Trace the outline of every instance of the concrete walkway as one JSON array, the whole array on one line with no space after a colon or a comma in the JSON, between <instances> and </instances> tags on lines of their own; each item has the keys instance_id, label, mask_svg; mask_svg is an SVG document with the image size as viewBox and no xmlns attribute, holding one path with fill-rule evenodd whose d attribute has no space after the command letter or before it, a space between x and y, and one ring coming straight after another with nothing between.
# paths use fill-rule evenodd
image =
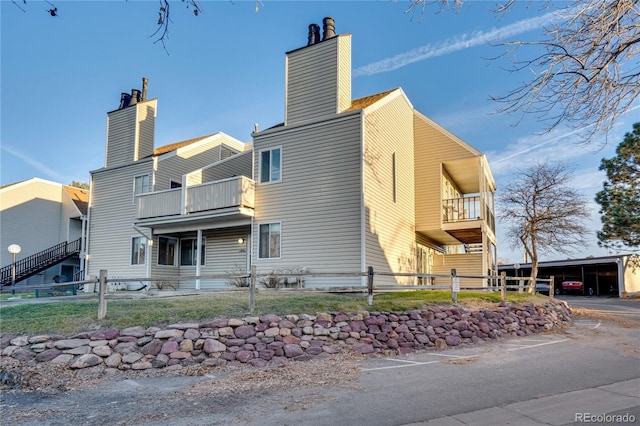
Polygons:
<instances>
[{"instance_id":1,"label":"concrete walkway","mask_svg":"<svg viewBox=\"0 0 640 426\"><path fill-rule=\"evenodd\" d=\"M594 388L586 389L534 399L486 409L439 418L406 426L426 425L431 426L482 426L511 425L523 426L538 425L552 425L556 426L589 424L594 425L622 425L627 424L636 425L640 424L640 378Z\"/></svg>"}]
</instances>

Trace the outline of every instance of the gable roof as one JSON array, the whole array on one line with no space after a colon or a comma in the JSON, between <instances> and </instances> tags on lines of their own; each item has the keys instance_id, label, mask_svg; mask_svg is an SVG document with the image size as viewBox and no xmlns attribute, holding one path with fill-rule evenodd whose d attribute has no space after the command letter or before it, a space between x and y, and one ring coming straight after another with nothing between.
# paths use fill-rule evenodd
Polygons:
<instances>
[{"instance_id":1,"label":"gable roof","mask_svg":"<svg viewBox=\"0 0 640 426\"><path fill-rule=\"evenodd\" d=\"M363 109L373 104L386 96L397 89L392 89L387 91L352 100L351 105L346 111L350 111L359 109Z\"/></svg>"},{"instance_id":2,"label":"gable roof","mask_svg":"<svg viewBox=\"0 0 640 426\"><path fill-rule=\"evenodd\" d=\"M214 135L216 133L212 134L195 138L180 142L165 145L154 150L154 156L158 156L178 149L195 143Z\"/></svg>"},{"instance_id":3,"label":"gable roof","mask_svg":"<svg viewBox=\"0 0 640 426\"><path fill-rule=\"evenodd\" d=\"M392 89L390 90L371 95L359 98L351 101L351 106L343 112L354 111L354 110L363 109L375 103L388 95L398 89ZM264 130L268 130L284 126L284 122L282 122L277 124Z\"/></svg>"},{"instance_id":4,"label":"gable roof","mask_svg":"<svg viewBox=\"0 0 640 426\"><path fill-rule=\"evenodd\" d=\"M89 191L84 189L79 188L65 185L63 185L63 190L68 194L70 198L74 203L82 215L87 215L88 211Z\"/></svg>"}]
</instances>

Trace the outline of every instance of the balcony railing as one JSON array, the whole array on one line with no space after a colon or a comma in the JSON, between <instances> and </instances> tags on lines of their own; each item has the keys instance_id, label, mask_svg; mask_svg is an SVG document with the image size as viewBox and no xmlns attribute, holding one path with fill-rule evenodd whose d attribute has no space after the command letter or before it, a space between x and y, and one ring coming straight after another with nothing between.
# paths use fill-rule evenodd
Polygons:
<instances>
[{"instance_id":1,"label":"balcony railing","mask_svg":"<svg viewBox=\"0 0 640 426\"><path fill-rule=\"evenodd\" d=\"M254 207L254 198L255 182L248 178L242 176L193 186L187 188L186 209L187 213L218 209L228 207L237 206Z\"/></svg>"},{"instance_id":2,"label":"balcony railing","mask_svg":"<svg viewBox=\"0 0 640 426\"><path fill-rule=\"evenodd\" d=\"M241 207L254 208L254 201L255 181L244 176L239 176L222 180L191 186L141 195L137 196L137 211L138 219L195 213L232 207Z\"/></svg>"},{"instance_id":3,"label":"balcony railing","mask_svg":"<svg viewBox=\"0 0 640 426\"><path fill-rule=\"evenodd\" d=\"M481 217L480 196L473 196L471 197L466 197L443 200L442 209L443 207L443 222L446 223L475 220L479 220Z\"/></svg>"},{"instance_id":4,"label":"balcony railing","mask_svg":"<svg viewBox=\"0 0 640 426\"><path fill-rule=\"evenodd\" d=\"M181 209L182 189L179 188L169 190L143 194L141 194L136 197L137 203L137 212L138 218L144 218L168 216L181 214Z\"/></svg>"}]
</instances>

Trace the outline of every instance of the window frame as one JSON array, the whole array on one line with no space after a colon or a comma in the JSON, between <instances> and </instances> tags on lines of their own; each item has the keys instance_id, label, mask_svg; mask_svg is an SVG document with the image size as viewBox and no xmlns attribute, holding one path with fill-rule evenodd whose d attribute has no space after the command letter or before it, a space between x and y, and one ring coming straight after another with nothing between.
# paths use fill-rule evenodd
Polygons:
<instances>
[{"instance_id":1,"label":"window frame","mask_svg":"<svg viewBox=\"0 0 640 426\"><path fill-rule=\"evenodd\" d=\"M148 247L148 241L146 237L140 236L131 236L130 257L130 265L135 266L146 265L146 255ZM137 254L136 258L134 263L134 253ZM137 245L138 247L137 251L133 252Z\"/></svg>"},{"instance_id":2,"label":"window frame","mask_svg":"<svg viewBox=\"0 0 640 426\"><path fill-rule=\"evenodd\" d=\"M178 256L180 245L180 239L173 237L162 236L158 236L158 243L157 266L177 266L178 260ZM161 239L170 240L174 242L174 258L172 264L166 263L160 263L161 249L162 246Z\"/></svg>"},{"instance_id":3,"label":"window frame","mask_svg":"<svg viewBox=\"0 0 640 426\"><path fill-rule=\"evenodd\" d=\"M281 146L277 146L270 148L264 149L259 151L259 155L258 162L259 166L258 175L260 184L270 184L282 182L283 174L283 151ZM279 151L279 176L276 180L272 177L273 167L273 151ZM263 180L263 155L269 152L269 173L268 180Z\"/></svg>"},{"instance_id":4,"label":"window frame","mask_svg":"<svg viewBox=\"0 0 640 426\"><path fill-rule=\"evenodd\" d=\"M178 266L183 267L187 267L191 266L194 267L198 265L192 262L195 255L197 246L197 238L193 237L188 237L186 238L181 238L179 241L179 251ZM192 255L192 260L191 264L183 263L183 244L187 241L191 241L191 247L193 251L194 255ZM201 260L200 266L206 266L206 237L202 237L201 257L200 262Z\"/></svg>"},{"instance_id":5,"label":"window frame","mask_svg":"<svg viewBox=\"0 0 640 426\"><path fill-rule=\"evenodd\" d=\"M281 259L282 255L282 223L278 221L274 222L262 223L258 224L258 259ZM271 226L278 225L278 252L277 256L272 255L271 251L271 247L270 243L272 234ZM269 242L268 247L268 255L263 257L262 245L263 247L262 238L263 237L262 228L264 226L268 226L269 228L267 236Z\"/></svg>"},{"instance_id":6,"label":"window frame","mask_svg":"<svg viewBox=\"0 0 640 426\"><path fill-rule=\"evenodd\" d=\"M132 201L135 206L136 203L136 196L141 194L145 194L151 192L151 177L149 173L147 173L143 174L137 175L133 177L133 201ZM142 190L141 192L137 192L137 180L140 178L145 178L146 176L146 191L144 191L144 182L141 188Z\"/></svg>"}]
</instances>

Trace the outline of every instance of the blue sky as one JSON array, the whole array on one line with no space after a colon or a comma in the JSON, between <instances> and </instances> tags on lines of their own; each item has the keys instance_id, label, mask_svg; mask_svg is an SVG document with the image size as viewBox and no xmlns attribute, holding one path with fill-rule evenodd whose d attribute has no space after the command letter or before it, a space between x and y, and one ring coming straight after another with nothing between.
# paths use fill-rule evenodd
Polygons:
<instances>
[{"instance_id":1,"label":"blue sky","mask_svg":"<svg viewBox=\"0 0 640 426\"><path fill-rule=\"evenodd\" d=\"M542 25L554 18L550 11L533 2L524 2L506 15L495 15L489 10L495 2L473 1L456 13L405 14L409 1L263 1L255 12L255 1L202 1L205 13L195 17L176 1L171 8L172 22L166 52L151 36L156 27L158 1L54 1L60 16L53 18L46 13L49 3L29 0L23 11L7 0L1 0L1 98L0 185L36 177L63 183L89 180L89 172L104 165L106 113L119 107L120 93L141 87L142 76L149 78L148 98L158 98L158 116L156 120L156 147L220 131L247 142L256 122L263 129L284 120L284 53L306 45L308 25L328 16L335 18L337 33L352 33L353 98L358 98L401 86L416 108L487 155L499 190L517 175L516 170L538 161L562 161L576 168L575 188L587 198L593 216L588 226L594 230L590 245L570 253L572 257L607 255L595 242L595 231L600 227L596 204L591 201L602 185L605 175L597 170L602 157L613 157L617 145L640 117L637 109L622 117L608 136L609 143L602 148L604 137L589 146L579 145L573 129L559 129L541 136L544 126L533 118L495 114L497 106L489 98L514 88L528 76L508 73L509 62L491 59L503 53L493 42L516 38L536 40ZM500 225L499 258L522 261L522 253L512 250ZM553 254L545 259L564 258Z\"/></svg>"}]
</instances>

